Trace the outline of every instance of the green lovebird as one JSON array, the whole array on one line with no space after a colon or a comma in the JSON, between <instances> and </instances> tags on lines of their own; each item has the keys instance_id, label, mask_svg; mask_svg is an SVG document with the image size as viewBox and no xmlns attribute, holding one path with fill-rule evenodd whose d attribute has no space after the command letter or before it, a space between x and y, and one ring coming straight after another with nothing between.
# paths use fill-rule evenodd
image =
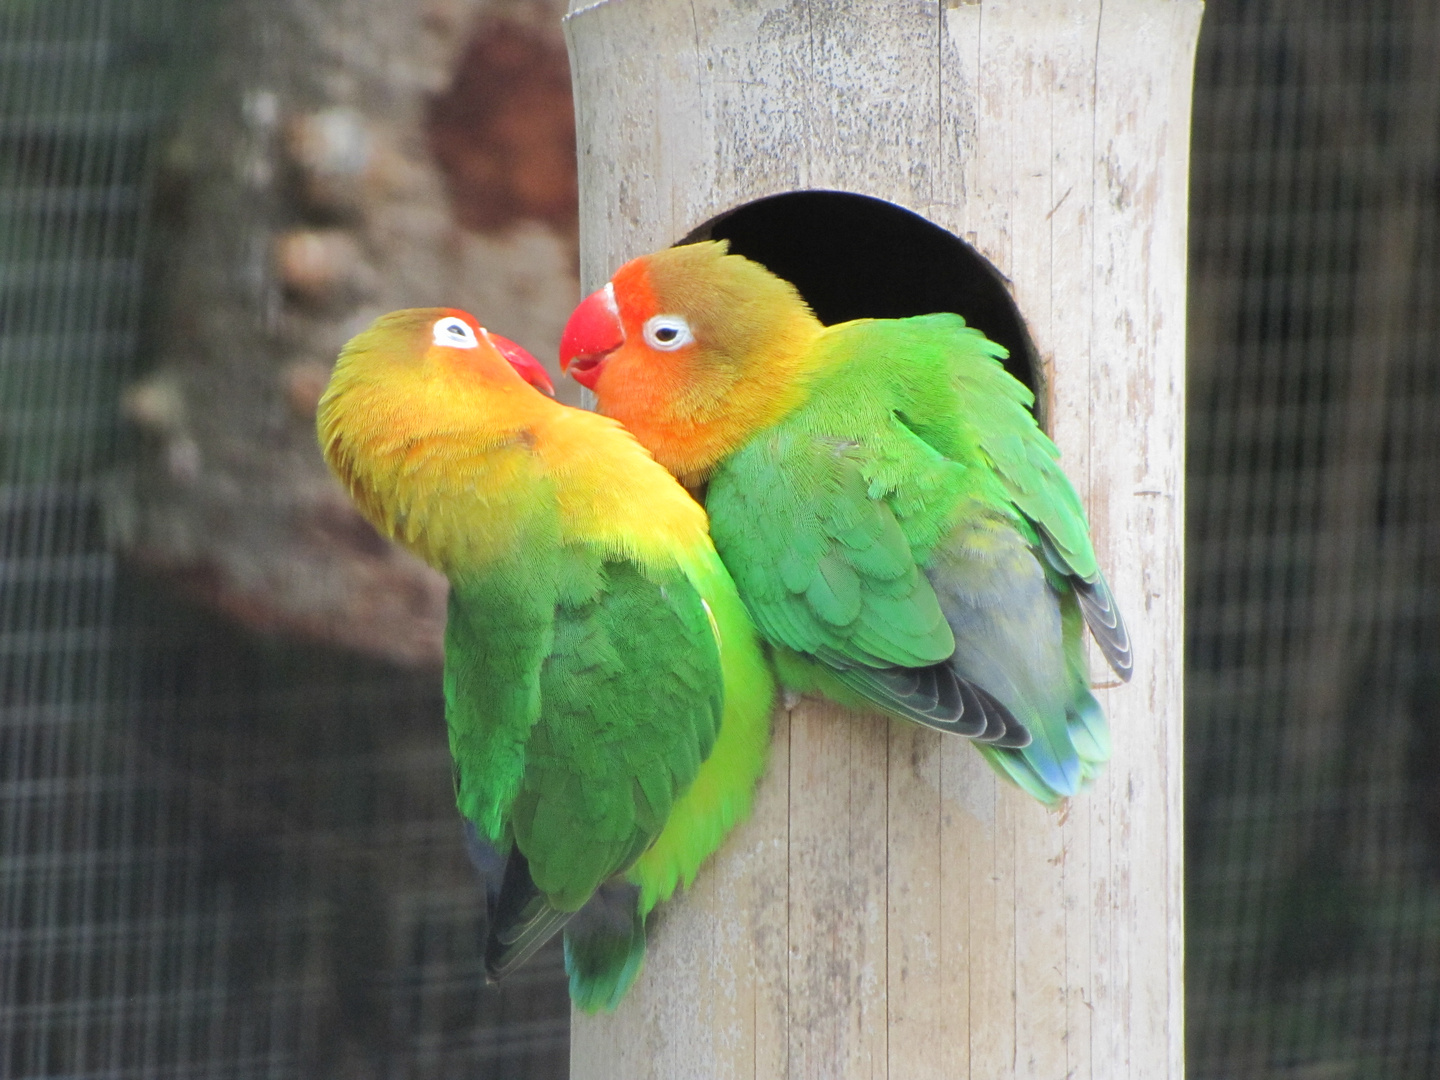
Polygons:
<instances>
[{"instance_id":1,"label":"green lovebird","mask_svg":"<svg viewBox=\"0 0 1440 1080\"><path fill-rule=\"evenodd\" d=\"M485 961L490 978L506 976L563 926L572 1000L584 1010L614 1009L637 975L645 952L645 916L697 870L747 812L766 756L773 685L760 642L708 536L705 511L613 420L558 404L535 389L550 389L544 370L529 354L454 309L416 309L385 315L344 347L320 404L316 427L325 458L370 523L447 575L451 586L445 640L444 693L455 790L473 859L486 882L490 916Z\"/></svg>"},{"instance_id":2,"label":"green lovebird","mask_svg":"<svg viewBox=\"0 0 1440 1080\"><path fill-rule=\"evenodd\" d=\"M1130 641L1095 556L1081 502L1058 464L1059 453L1028 411L1033 395L999 363L1006 352L952 313L822 326L791 285L715 241L667 249L629 262L575 310L562 338L562 364L683 483L704 491L713 540L758 628L770 645L782 684L970 737L997 771L1046 804L1079 791L1111 755L1108 725L1090 689L1083 647L1085 625L1122 679L1132 670Z\"/></svg>"}]
</instances>

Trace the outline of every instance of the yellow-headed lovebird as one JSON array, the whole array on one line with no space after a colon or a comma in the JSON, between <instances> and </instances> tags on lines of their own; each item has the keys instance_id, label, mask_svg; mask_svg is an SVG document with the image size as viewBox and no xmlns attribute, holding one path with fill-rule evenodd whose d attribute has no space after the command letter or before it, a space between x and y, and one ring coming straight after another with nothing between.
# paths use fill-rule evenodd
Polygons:
<instances>
[{"instance_id":1,"label":"yellow-headed lovebird","mask_svg":"<svg viewBox=\"0 0 1440 1080\"><path fill-rule=\"evenodd\" d=\"M449 577L444 688L456 796L474 862L486 880L490 919L485 962L490 977L502 978L563 926L571 995L578 1008L614 1008L640 970L646 914L692 876L747 811L766 756L773 686L759 640L708 536L705 512L617 422L551 401L545 371L529 354L454 309L416 309L386 315L345 345L320 404L316 426L324 456L369 521Z\"/></svg>"},{"instance_id":2,"label":"yellow-headed lovebird","mask_svg":"<svg viewBox=\"0 0 1440 1080\"><path fill-rule=\"evenodd\" d=\"M793 286L715 241L669 248L629 262L575 310L562 339L562 366L597 395L601 412L620 420L681 481L704 491L714 542L756 624L770 644L782 683L975 739L981 752L1001 773L1047 804L1078 791L1111 755L1107 721L1090 690L1082 642L1086 623L1117 673L1129 678L1130 642L1094 554L1082 505L1058 464L1058 451L1032 419L1030 392L1001 367L1004 350L952 313L821 326Z\"/></svg>"}]
</instances>

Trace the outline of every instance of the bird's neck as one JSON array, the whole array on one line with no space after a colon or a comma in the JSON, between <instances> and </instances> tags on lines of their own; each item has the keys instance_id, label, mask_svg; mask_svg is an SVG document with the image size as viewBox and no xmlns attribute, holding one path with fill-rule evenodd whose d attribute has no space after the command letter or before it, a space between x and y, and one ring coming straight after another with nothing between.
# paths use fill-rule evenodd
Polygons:
<instances>
[{"instance_id":1,"label":"bird's neck","mask_svg":"<svg viewBox=\"0 0 1440 1080\"><path fill-rule=\"evenodd\" d=\"M689 488L703 486L720 462L746 444L757 433L779 422L809 401L811 386L825 357L816 346L825 329L806 312L772 341L761 364L723 393L711 394L706 406L672 410L668 404L635 410L634 416L619 417L666 468Z\"/></svg>"},{"instance_id":2,"label":"bird's neck","mask_svg":"<svg viewBox=\"0 0 1440 1080\"><path fill-rule=\"evenodd\" d=\"M524 543L527 503L533 505L540 467L535 452L537 418L519 395L452 391L448 393L378 394L370 401L363 392L351 395L348 422L333 423L325 454L367 519L382 533L412 550L427 562L448 574L458 566L484 563L513 552Z\"/></svg>"}]
</instances>

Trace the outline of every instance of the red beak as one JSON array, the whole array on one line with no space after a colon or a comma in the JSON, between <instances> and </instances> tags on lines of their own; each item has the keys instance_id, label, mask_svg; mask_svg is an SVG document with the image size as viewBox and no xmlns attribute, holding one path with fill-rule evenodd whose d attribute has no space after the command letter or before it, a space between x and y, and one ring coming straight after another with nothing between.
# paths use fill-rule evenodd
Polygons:
<instances>
[{"instance_id":1,"label":"red beak","mask_svg":"<svg viewBox=\"0 0 1440 1080\"><path fill-rule=\"evenodd\" d=\"M487 330L485 333L490 341L526 382L552 397L555 393L553 385L543 365L524 348L504 337Z\"/></svg>"},{"instance_id":2,"label":"red beak","mask_svg":"<svg viewBox=\"0 0 1440 1080\"><path fill-rule=\"evenodd\" d=\"M591 294L576 307L569 319L563 332L560 349L561 368L582 385L593 390L600 377L602 366L608 355L624 343L624 332L614 295L614 286L608 284Z\"/></svg>"}]
</instances>

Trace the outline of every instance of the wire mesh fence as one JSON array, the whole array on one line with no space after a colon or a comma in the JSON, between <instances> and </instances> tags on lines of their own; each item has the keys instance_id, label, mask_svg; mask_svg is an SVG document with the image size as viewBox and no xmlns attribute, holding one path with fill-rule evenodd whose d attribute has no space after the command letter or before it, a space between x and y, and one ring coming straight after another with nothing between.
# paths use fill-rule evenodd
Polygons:
<instances>
[{"instance_id":1,"label":"wire mesh fence","mask_svg":"<svg viewBox=\"0 0 1440 1080\"><path fill-rule=\"evenodd\" d=\"M1430 2L1304 3L1274 1L1211 6L1199 62L1192 181L1187 752L1189 1052L1194 1077L1428 1077L1440 1074L1440 891L1434 792L1440 541L1440 296L1435 289L1440 225L1440 14Z\"/></svg>"},{"instance_id":2,"label":"wire mesh fence","mask_svg":"<svg viewBox=\"0 0 1440 1080\"><path fill-rule=\"evenodd\" d=\"M0 642L0 1077L558 1077L566 1071L567 998L554 950L500 991L484 986L477 932L482 912L453 811L437 681L293 643L244 634L116 564L99 511L106 475L123 453L118 391L140 366L147 310L145 267L154 250L154 165L192 68L211 46L207 5L175 0L7 0L0 8Z\"/></svg>"},{"instance_id":3,"label":"wire mesh fence","mask_svg":"<svg viewBox=\"0 0 1440 1080\"><path fill-rule=\"evenodd\" d=\"M502 992L483 986L477 949L478 897L457 841L435 679L232 628L114 559L99 509L107 474L126 450L116 402L145 350L147 260L156 258L154 166L189 71L210 49L208 5L172 0L3 0L0 4L0 1077L559 1077L566 1069L566 1000L554 950ZM1189 1063L1194 1077L1420 1078L1440 1075L1440 518L1440 15L1429 0L1213 0L1206 17L1197 72L1192 225L1188 719Z\"/></svg>"}]
</instances>

